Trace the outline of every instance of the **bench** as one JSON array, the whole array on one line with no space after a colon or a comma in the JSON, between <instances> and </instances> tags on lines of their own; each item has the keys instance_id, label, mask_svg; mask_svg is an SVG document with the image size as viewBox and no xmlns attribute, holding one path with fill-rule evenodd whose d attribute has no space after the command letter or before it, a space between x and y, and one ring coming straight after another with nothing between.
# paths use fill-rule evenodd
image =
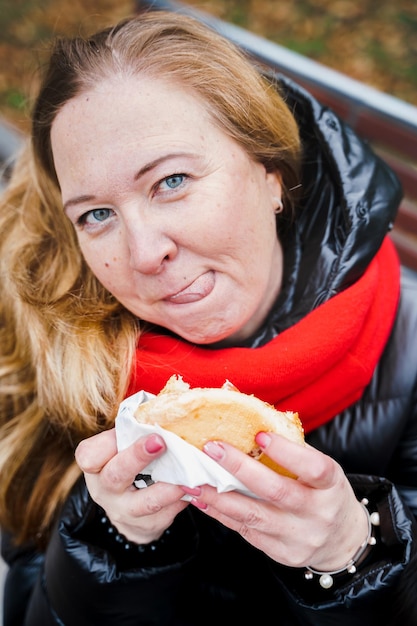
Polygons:
<instances>
[{"instance_id":1,"label":"bench","mask_svg":"<svg viewBox=\"0 0 417 626\"><path fill-rule=\"evenodd\" d=\"M22 134L13 126L5 120L0 119L0 193L6 183L12 166L13 158L20 148L22 140Z\"/></svg>"},{"instance_id":2,"label":"bench","mask_svg":"<svg viewBox=\"0 0 417 626\"><path fill-rule=\"evenodd\" d=\"M367 86L340 73L256 35L242 28L218 19L182 3L165 0L135 0L135 12L163 9L178 11L192 15L205 22L242 47L260 63L289 77L305 87L323 103L329 106L352 126L358 134L370 142L373 147L391 166L402 182L404 195L391 235L403 264L417 272L417 107ZM0 166L10 162L21 142L20 133L0 119ZM0 178L0 191L7 179L7 167Z\"/></svg>"}]
</instances>

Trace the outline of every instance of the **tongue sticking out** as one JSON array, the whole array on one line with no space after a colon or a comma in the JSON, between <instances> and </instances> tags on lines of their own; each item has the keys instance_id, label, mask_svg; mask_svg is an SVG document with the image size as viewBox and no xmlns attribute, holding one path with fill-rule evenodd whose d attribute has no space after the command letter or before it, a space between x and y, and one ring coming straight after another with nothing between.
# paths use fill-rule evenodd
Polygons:
<instances>
[{"instance_id":1,"label":"tongue sticking out","mask_svg":"<svg viewBox=\"0 0 417 626\"><path fill-rule=\"evenodd\" d=\"M198 278L186 288L168 299L171 301L180 304L194 302L204 298L213 290L215 280L213 272L207 272Z\"/></svg>"}]
</instances>

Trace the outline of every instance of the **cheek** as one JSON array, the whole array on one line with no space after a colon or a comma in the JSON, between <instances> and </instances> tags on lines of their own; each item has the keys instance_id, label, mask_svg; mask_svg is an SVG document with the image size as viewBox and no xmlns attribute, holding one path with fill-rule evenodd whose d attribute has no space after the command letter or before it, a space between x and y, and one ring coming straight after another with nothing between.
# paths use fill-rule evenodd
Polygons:
<instances>
[{"instance_id":1,"label":"cheek","mask_svg":"<svg viewBox=\"0 0 417 626\"><path fill-rule=\"evenodd\" d=\"M92 270L102 275L106 276L110 276L118 273L121 269L122 262L115 256L111 257L107 256L103 260L94 259Z\"/></svg>"},{"instance_id":2,"label":"cheek","mask_svg":"<svg viewBox=\"0 0 417 626\"><path fill-rule=\"evenodd\" d=\"M122 270L122 261L116 254L112 253L109 254L108 248L105 250L100 247L81 246L81 250L85 260L90 269L96 277L106 288L111 288L112 284L117 284L118 277Z\"/></svg>"},{"instance_id":3,"label":"cheek","mask_svg":"<svg viewBox=\"0 0 417 626\"><path fill-rule=\"evenodd\" d=\"M117 258L107 258L102 261L96 261L90 264L90 268L98 280L111 294L117 298L120 298L125 289L129 287L127 282L128 278L126 271L123 271L122 265Z\"/></svg>"}]
</instances>

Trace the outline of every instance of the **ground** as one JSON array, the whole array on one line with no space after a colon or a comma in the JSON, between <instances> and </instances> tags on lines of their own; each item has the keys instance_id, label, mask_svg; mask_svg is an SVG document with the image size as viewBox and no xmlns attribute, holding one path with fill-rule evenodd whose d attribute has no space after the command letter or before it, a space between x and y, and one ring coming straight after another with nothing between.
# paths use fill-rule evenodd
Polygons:
<instances>
[{"instance_id":1,"label":"ground","mask_svg":"<svg viewBox=\"0 0 417 626\"><path fill-rule=\"evenodd\" d=\"M417 2L412 0L340 0L196 0L185 3L225 20L230 21L379 89L417 106ZM0 109L2 116L23 130L28 129L28 110L37 86L37 69L47 57L48 42L56 35L87 34L100 27L133 13L135 9L135 0L42 0L1 0L0 22Z\"/></svg>"}]
</instances>

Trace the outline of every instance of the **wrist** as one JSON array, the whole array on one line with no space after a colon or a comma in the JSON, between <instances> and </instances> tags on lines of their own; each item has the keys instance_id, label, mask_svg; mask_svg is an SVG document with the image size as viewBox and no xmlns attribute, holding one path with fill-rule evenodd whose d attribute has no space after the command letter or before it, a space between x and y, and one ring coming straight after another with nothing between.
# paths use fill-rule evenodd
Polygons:
<instances>
[{"instance_id":1,"label":"wrist","mask_svg":"<svg viewBox=\"0 0 417 626\"><path fill-rule=\"evenodd\" d=\"M159 536L151 539L137 540L131 540L116 527L110 520L107 515L103 512L100 517L100 523L107 534L111 541L118 545L118 548L126 552L135 550L139 553L143 554L146 552L155 552L158 543L159 541L161 546L164 541L170 534L170 528L166 529L163 533L159 533Z\"/></svg>"},{"instance_id":2,"label":"wrist","mask_svg":"<svg viewBox=\"0 0 417 626\"><path fill-rule=\"evenodd\" d=\"M334 578L336 576L351 574L355 574L358 566L365 560L373 546L377 543L374 533L374 528L379 525L379 514L376 512L370 514L367 508L368 501L365 497L360 503L366 518L367 529L366 536L353 555L341 566L326 569L307 566L304 575L306 580L312 580L315 575L319 576L319 583L322 588L327 589L333 586Z\"/></svg>"},{"instance_id":3,"label":"wrist","mask_svg":"<svg viewBox=\"0 0 417 626\"><path fill-rule=\"evenodd\" d=\"M327 571L340 569L351 560L352 556L357 552L359 546L362 545L367 536L369 528L369 523L367 510L359 500L356 500L353 507L349 510L349 516L340 516L340 524L335 517L334 529L331 536L322 550L316 554L315 558L309 564L313 569Z\"/></svg>"},{"instance_id":4,"label":"wrist","mask_svg":"<svg viewBox=\"0 0 417 626\"><path fill-rule=\"evenodd\" d=\"M163 532L158 539L143 543L139 543L135 541L131 541L118 530L110 521L104 511L101 511L97 520L103 540L102 542L107 552L109 552L116 561L120 569L130 569L140 567L150 567L166 565L179 561L183 552L186 552L188 548L182 538L183 526L183 522L175 520L172 525Z\"/></svg>"},{"instance_id":5,"label":"wrist","mask_svg":"<svg viewBox=\"0 0 417 626\"><path fill-rule=\"evenodd\" d=\"M108 516L104 512L100 519L103 525L107 528L109 533L117 536L120 543L122 541L133 546L138 545L146 545L157 542L164 534L164 530L152 531L145 531L120 524L115 524Z\"/></svg>"}]
</instances>

